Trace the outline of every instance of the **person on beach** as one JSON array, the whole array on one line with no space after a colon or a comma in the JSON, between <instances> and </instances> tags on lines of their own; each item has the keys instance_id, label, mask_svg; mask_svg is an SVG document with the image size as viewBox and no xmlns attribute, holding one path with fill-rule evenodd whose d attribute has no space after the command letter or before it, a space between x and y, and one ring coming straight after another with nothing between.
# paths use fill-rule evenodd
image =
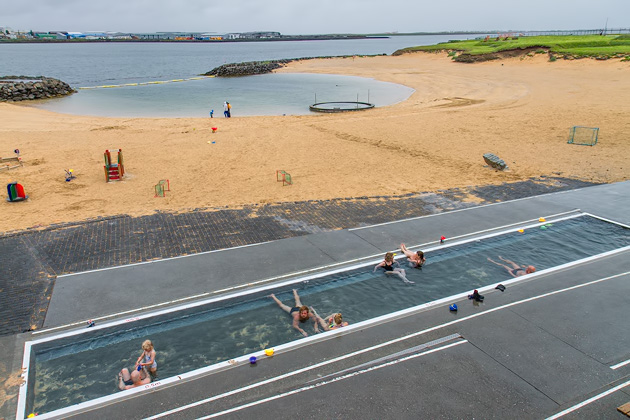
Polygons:
<instances>
[{"instance_id":1,"label":"person on beach","mask_svg":"<svg viewBox=\"0 0 630 420\"><path fill-rule=\"evenodd\" d=\"M146 339L142 344L143 351L139 357L136 362L136 367L141 366L147 369L154 377L157 371L156 352L151 341Z\"/></svg>"},{"instance_id":2,"label":"person on beach","mask_svg":"<svg viewBox=\"0 0 630 420\"><path fill-rule=\"evenodd\" d=\"M231 111L232 107L230 103L228 102L226 102L227 106L227 117L230 118L231 118Z\"/></svg>"},{"instance_id":3,"label":"person on beach","mask_svg":"<svg viewBox=\"0 0 630 420\"><path fill-rule=\"evenodd\" d=\"M498 255L499 260L511 265L510 266L495 261L490 258L486 258L491 262L506 269L513 277L517 277L532 273L536 271L535 267L531 265L525 266L527 265L519 265L513 261L504 258Z\"/></svg>"},{"instance_id":4,"label":"person on beach","mask_svg":"<svg viewBox=\"0 0 630 420\"><path fill-rule=\"evenodd\" d=\"M210 114L210 118L213 118L214 110L212 109L209 114Z\"/></svg>"},{"instance_id":5,"label":"person on beach","mask_svg":"<svg viewBox=\"0 0 630 420\"><path fill-rule=\"evenodd\" d=\"M228 104L226 100L223 105L224 115L225 118L229 117L228 116Z\"/></svg>"},{"instance_id":6,"label":"person on beach","mask_svg":"<svg viewBox=\"0 0 630 420\"><path fill-rule=\"evenodd\" d=\"M293 289L295 303L295 307L290 307L284 304L273 294L269 295L279 306L293 318L292 326L304 336L309 336L299 325L311 320L314 324L314 329L315 333L319 332L317 316L310 311L308 307L302 304L296 289Z\"/></svg>"},{"instance_id":7,"label":"person on beach","mask_svg":"<svg viewBox=\"0 0 630 420\"><path fill-rule=\"evenodd\" d=\"M423 251L417 251L415 254L407 249L404 243L401 243L400 248L403 253L407 258L407 260L412 268L422 268L422 267L426 261Z\"/></svg>"},{"instance_id":8,"label":"person on beach","mask_svg":"<svg viewBox=\"0 0 630 420\"><path fill-rule=\"evenodd\" d=\"M136 368L131 374L127 368L123 368L119 374L118 379L119 383L118 386L120 390L125 390L148 384L152 381L146 369L140 369L140 371Z\"/></svg>"},{"instance_id":9,"label":"person on beach","mask_svg":"<svg viewBox=\"0 0 630 420\"><path fill-rule=\"evenodd\" d=\"M388 252L385 256L384 261L375 266L373 272L374 272L380 267L382 267L387 275L396 275L402 279L406 283L414 284L414 282L407 279L405 270L401 268L393 268L395 263L398 267L400 264L394 260L394 253Z\"/></svg>"}]
</instances>

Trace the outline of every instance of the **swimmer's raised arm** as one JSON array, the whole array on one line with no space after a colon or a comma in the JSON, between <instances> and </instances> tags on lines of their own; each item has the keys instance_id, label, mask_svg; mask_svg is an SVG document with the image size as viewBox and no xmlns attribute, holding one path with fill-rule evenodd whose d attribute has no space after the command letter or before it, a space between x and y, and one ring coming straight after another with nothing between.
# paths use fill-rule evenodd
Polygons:
<instances>
[{"instance_id":1,"label":"swimmer's raised arm","mask_svg":"<svg viewBox=\"0 0 630 420\"><path fill-rule=\"evenodd\" d=\"M310 317L311 319L314 323L314 330L317 334L319 331L319 329L318 324L320 319L321 319L313 307L311 305L310 309L311 315Z\"/></svg>"},{"instance_id":2,"label":"swimmer's raised arm","mask_svg":"<svg viewBox=\"0 0 630 420\"><path fill-rule=\"evenodd\" d=\"M373 270L374 273L379 267L383 267L385 264L385 263L383 260L382 262L375 266Z\"/></svg>"},{"instance_id":3,"label":"swimmer's raised arm","mask_svg":"<svg viewBox=\"0 0 630 420\"><path fill-rule=\"evenodd\" d=\"M295 317L292 324L293 328L294 328L300 332L304 337L308 336L308 334L304 330L299 327L299 322L297 318L298 317Z\"/></svg>"}]
</instances>

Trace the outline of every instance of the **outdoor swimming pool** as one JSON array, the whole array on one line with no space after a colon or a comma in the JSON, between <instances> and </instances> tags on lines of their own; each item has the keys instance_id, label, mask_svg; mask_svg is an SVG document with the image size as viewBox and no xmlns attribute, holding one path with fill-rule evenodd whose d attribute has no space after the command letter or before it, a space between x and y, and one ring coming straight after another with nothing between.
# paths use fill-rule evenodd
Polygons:
<instances>
[{"instance_id":1,"label":"outdoor swimming pool","mask_svg":"<svg viewBox=\"0 0 630 420\"><path fill-rule=\"evenodd\" d=\"M83 330L60 339L35 341L31 347L26 412L48 412L118 392L115 378L120 368L132 366L139 354L142 340L149 338L155 343L160 378L167 378L302 338L290 325L290 318L267 295L272 292L289 306L293 306L291 288L297 288L304 304L315 307L322 316L340 310L348 322L355 323L503 281L511 278L506 270L487 261L488 256L494 259L499 255L524 264L534 264L539 271L630 245L630 229L589 216L580 216L547 225L531 227L521 233L513 231L457 245L440 247L427 253L427 263L422 270L407 269L409 279L417 283L406 284L396 277L386 277L382 271L372 272L377 259L351 270L295 282L278 289L267 287L231 298L115 325ZM312 333L312 323L303 328Z\"/></svg>"}]
</instances>

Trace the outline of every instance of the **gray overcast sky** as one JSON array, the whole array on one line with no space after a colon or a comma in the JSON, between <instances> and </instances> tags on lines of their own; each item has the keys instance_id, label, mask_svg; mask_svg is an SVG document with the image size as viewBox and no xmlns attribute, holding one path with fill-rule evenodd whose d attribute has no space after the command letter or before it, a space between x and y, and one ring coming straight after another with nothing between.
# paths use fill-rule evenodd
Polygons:
<instances>
[{"instance_id":1,"label":"gray overcast sky","mask_svg":"<svg viewBox=\"0 0 630 420\"><path fill-rule=\"evenodd\" d=\"M630 27L630 0L550 0L504 1L438 0L430 2L419 0L320 0L313 1L295 0L123 0L96 1L86 0L43 0L27 2L6 0L0 9L0 26L6 26L16 30L34 30L149 32L168 31L214 32L219 33L257 31L277 31L287 34L366 33L389 32L427 32L467 30L537 30L562 29L592 29L603 28L608 17L608 28Z\"/></svg>"}]
</instances>

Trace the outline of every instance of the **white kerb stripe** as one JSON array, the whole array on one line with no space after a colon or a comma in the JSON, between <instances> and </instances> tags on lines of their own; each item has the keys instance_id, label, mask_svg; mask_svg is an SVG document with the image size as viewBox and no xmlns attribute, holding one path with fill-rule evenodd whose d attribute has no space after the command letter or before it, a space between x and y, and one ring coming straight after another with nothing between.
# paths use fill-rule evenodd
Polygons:
<instances>
[{"instance_id":1,"label":"white kerb stripe","mask_svg":"<svg viewBox=\"0 0 630 420\"><path fill-rule=\"evenodd\" d=\"M593 402L598 400L619 390L629 385L630 385L630 381L621 384L609 390L599 394L593 397L573 406L546 419L547 420L554 420L560 418Z\"/></svg>"},{"instance_id":2,"label":"white kerb stripe","mask_svg":"<svg viewBox=\"0 0 630 420\"><path fill-rule=\"evenodd\" d=\"M426 355L469 342L466 340L465 340L447 345L434 349L429 350L421 353L408 356L379 365L368 368L315 384L307 386L301 388L249 403L203 417L199 417L198 420L203 420L217 417L228 414L271 401L313 389L339 381L396 364L408 360Z\"/></svg>"}]
</instances>

